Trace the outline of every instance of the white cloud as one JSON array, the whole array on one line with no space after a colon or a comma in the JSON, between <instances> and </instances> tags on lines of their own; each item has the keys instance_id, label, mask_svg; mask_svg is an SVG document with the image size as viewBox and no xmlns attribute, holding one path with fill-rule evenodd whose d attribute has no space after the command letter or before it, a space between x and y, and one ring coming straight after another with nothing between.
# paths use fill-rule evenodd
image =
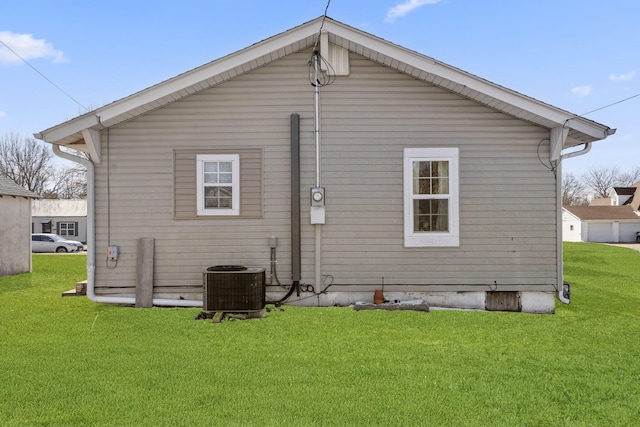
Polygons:
<instances>
[{"instance_id":1,"label":"white cloud","mask_svg":"<svg viewBox=\"0 0 640 427\"><path fill-rule=\"evenodd\" d=\"M438 3L443 0L407 0L401 3L390 9L387 13L385 21L388 22L394 22L397 17L401 17L418 8L424 5L430 4L434 4Z\"/></svg>"},{"instance_id":2,"label":"white cloud","mask_svg":"<svg viewBox=\"0 0 640 427\"><path fill-rule=\"evenodd\" d=\"M575 87L571 90L574 95L583 96L588 96L591 92L592 88L588 85L584 85L586 86L581 86Z\"/></svg>"},{"instance_id":3,"label":"white cloud","mask_svg":"<svg viewBox=\"0 0 640 427\"><path fill-rule=\"evenodd\" d=\"M25 60L50 57L53 58L53 63L64 62L68 61L63 52L54 48L52 44L43 39L36 39L30 34L20 34L7 31L0 31L0 40L4 43L0 43L0 63L11 64L19 63L23 61L14 53L16 53Z\"/></svg>"},{"instance_id":4,"label":"white cloud","mask_svg":"<svg viewBox=\"0 0 640 427\"><path fill-rule=\"evenodd\" d=\"M636 74L635 70L628 73L619 75L610 75L609 79L613 81L630 81L634 79Z\"/></svg>"}]
</instances>

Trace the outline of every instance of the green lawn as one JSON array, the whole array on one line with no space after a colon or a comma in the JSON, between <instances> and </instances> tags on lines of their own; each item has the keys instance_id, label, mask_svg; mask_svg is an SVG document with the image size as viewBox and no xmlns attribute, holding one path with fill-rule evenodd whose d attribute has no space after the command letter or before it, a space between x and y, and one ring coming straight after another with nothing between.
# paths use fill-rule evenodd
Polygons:
<instances>
[{"instance_id":1,"label":"green lawn","mask_svg":"<svg viewBox=\"0 0 640 427\"><path fill-rule=\"evenodd\" d=\"M565 274L572 287L572 305L558 304L556 315L456 311L408 312L358 311L348 308L286 308L268 313L266 319L226 322L194 321L199 309L171 308L142 309L96 304L83 297L61 298L61 293L85 278L85 255L34 255L34 273L0 278L0 426L51 425L260 425L336 425L422 425L475 426L640 425L640 268L640 252L594 244L567 244Z\"/></svg>"}]
</instances>

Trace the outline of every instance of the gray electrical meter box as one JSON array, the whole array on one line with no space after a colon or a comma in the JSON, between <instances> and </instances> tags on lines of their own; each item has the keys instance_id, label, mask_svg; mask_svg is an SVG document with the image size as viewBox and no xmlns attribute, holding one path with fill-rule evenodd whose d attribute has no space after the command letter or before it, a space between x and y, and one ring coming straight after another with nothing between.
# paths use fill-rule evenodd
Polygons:
<instances>
[{"instance_id":1,"label":"gray electrical meter box","mask_svg":"<svg viewBox=\"0 0 640 427\"><path fill-rule=\"evenodd\" d=\"M323 187L315 187L311 188L311 206L317 207L324 206L325 206L325 188Z\"/></svg>"}]
</instances>

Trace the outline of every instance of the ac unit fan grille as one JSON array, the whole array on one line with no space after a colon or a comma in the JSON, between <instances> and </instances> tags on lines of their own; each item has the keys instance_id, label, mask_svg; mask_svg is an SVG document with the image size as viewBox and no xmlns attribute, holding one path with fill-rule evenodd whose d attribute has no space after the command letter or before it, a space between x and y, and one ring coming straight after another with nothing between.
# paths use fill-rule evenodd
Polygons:
<instances>
[{"instance_id":1,"label":"ac unit fan grille","mask_svg":"<svg viewBox=\"0 0 640 427\"><path fill-rule=\"evenodd\" d=\"M246 268L245 270L239 271L231 271L227 270L219 271L212 271L209 269L204 272L203 287L203 310L208 311L239 312L249 312L262 310L265 306L265 270L261 268Z\"/></svg>"}]
</instances>

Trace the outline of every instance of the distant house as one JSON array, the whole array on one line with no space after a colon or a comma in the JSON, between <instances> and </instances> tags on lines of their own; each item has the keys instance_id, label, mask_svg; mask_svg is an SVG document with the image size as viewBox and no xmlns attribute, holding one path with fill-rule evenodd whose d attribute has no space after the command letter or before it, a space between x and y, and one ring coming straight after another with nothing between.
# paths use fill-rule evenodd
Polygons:
<instances>
[{"instance_id":1,"label":"distant house","mask_svg":"<svg viewBox=\"0 0 640 427\"><path fill-rule=\"evenodd\" d=\"M213 265L242 265L277 270L277 277L268 277L267 298L280 298L287 292L274 281L295 290L288 303L325 306L373 300L374 291L383 288L388 299L424 299L431 305L485 309L490 301L508 296L520 311L553 313L556 293L562 301L561 159L583 153L616 130L534 99L329 18L319 18L34 135L52 145L55 153L88 166L88 297L97 302L134 304L140 276L153 286L153 304L202 306L203 271ZM64 145L88 153L90 160L71 156L59 148ZM153 267L143 271L145 260L153 260Z\"/></svg>"},{"instance_id":2,"label":"distant house","mask_svg":"<svg viewBox=\"0 0 640 427\"><path fill-rule=\"evenodd\" d=\"M623 206L627 205L632 207L634 211L640 210L640 190L637 189L640 187L640 182L630 187L614 187L610 197L612 206Z\"/></svg>"},{"instance_id":3,"label":"distant house","mask_svg":"<svg viewBox=\"0 0 640 427\"><path fill-rule=\"evenodd\" d=\"M86 243L87 239L87 200L57 199L43 199L39 200L34 200L32 206L32 233L53 233L73 240L77 240Z\"/></svg>"},{"instance_id":4,"label":"distant house","mask_svg":"<svg viewBox=\"0 0 640 427\"><path fill-rule=\"evenodd\" d=\"M563 241L577 241L606 243L633 242L637 240L636 233L640 231L640 189L640 182L630 187L614 187L609 198L602 198L596 199L588 206L568 206L563 208Z\"/></svg>"},{"instance_id":5,"label":"distant house","mask_svg":"<svg viewBox=\"0 0 640 427\"><path fill-rule=\"evenodd\" d=\"M23 273L31 271L31 232L30 228L31 216L31 200L38 198L37 195L16 184L4 176L0 176L0 276L5 276Z\"/></svg>"}]
</instances>

